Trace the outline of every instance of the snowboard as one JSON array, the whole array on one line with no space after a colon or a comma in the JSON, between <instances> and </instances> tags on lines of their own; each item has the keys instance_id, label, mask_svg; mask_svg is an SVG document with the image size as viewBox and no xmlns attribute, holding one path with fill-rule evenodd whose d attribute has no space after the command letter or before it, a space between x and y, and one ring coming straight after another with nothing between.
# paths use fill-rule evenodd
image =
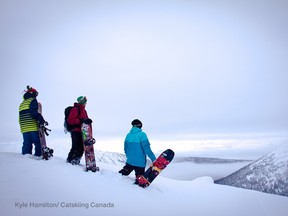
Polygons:
<instances>
[{"instance_id":1,"label":"snowboard","mask_svg":"<svg viewBox=\"0 0 288 216\"><path fill-rule=\"evenodd\" d=\"M171 162L174 157L174 151L170 149L168 149L163 152L160 155L153 163L145 172L144 174L138 177L136 181L139 186L145 188L149 186L155 178L159 175L161 171L165 169L167 165Z\"/></svg>"},{"instance_id":2,"label":"snowboard","mask_svg":"<svg viewBox=\"0 0 288 216\"><path fill-rule=\"evenodd\" d=\"M53 149L47 147L46 142L45 134L47 136L49 135L48 132L48 131L52 131L51 130L44 126L40 126L38 131L41 145L42 155L43 160L47 160L52 157L53 157ZM42 105L39 101L38 104L38 111L42 116Z\"/></svg>"},{"instance_id":3,"label":"snowboard","mask_svg":"<svg viewBox=\"0 0 288 216\"><path fill-rule=\"evenodd\" d=\"M83 144L84 144L84 150L86 167L86 171L90 171L94 172L99 171L99 167L96 166L96 163L94 150L93 143L94 145L96 141L95 140L93 137L92 130L92 125L90 124L82 123L81 127Z\"/></svg>"}]
</instances>

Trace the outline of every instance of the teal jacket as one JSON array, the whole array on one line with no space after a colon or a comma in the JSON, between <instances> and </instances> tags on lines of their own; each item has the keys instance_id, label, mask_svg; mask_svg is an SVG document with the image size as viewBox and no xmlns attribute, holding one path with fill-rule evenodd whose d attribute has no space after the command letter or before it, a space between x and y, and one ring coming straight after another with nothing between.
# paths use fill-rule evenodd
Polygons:
<instances>
[{"instance_id":1,"label":"teal jacket","mask_svg":"<svg viewBox=\"0 0 288 216\"><path fill-rule=\"evenodd\" d=\"M150 161L154 161L157 159L156 158L150 147L150 144L147 135L140 128L136 127L132 127L132 128L125 138L124 146L124 150L127 158L126 164L127 163L134 166L141 167L145 167L146 165L146 155L152 160Z\"/></svg>"}]
</instances>

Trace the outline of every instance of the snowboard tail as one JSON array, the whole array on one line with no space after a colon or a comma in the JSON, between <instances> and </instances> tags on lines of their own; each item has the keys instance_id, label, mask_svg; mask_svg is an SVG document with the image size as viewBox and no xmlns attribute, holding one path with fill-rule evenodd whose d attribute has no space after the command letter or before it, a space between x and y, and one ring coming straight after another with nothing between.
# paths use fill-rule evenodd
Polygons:
<instances>
[{"instance_id":1,"label":"snowboard tail","mask_svg":"<svg viewBox=\"0 0 288 216\"><path fill-rule=\"evenodd\" d=\"M144 174L138 177L137 178L137 183L139 186L144 188L149 186L152 182L167 166L173 159L175 154L173 150L169 149L168 149L161 153L160 155L153 163L145 172Z\"/></svg>"}]
</instances>

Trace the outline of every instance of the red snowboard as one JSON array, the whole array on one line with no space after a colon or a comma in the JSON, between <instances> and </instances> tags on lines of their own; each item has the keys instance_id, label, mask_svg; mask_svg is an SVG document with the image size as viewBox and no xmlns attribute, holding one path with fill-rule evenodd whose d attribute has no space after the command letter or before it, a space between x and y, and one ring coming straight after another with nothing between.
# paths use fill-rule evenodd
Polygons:
<instances>
[{"instance_id":1,"label":"red snowboard","mask_svg":"<svg viewBox=\"0 0 288 216\"><path fill-rule=\"evenodd\" d=\"M84 144L84 148L86 167L86 171L90 171L89 170L93 172L99 171L99 167L96 166L96 163L94 149L93 144L96 142L94 138L93 139L92 129L92 125L83 123L81 126L82 135L82 139Z\"/></svg>"}]
</instances>

